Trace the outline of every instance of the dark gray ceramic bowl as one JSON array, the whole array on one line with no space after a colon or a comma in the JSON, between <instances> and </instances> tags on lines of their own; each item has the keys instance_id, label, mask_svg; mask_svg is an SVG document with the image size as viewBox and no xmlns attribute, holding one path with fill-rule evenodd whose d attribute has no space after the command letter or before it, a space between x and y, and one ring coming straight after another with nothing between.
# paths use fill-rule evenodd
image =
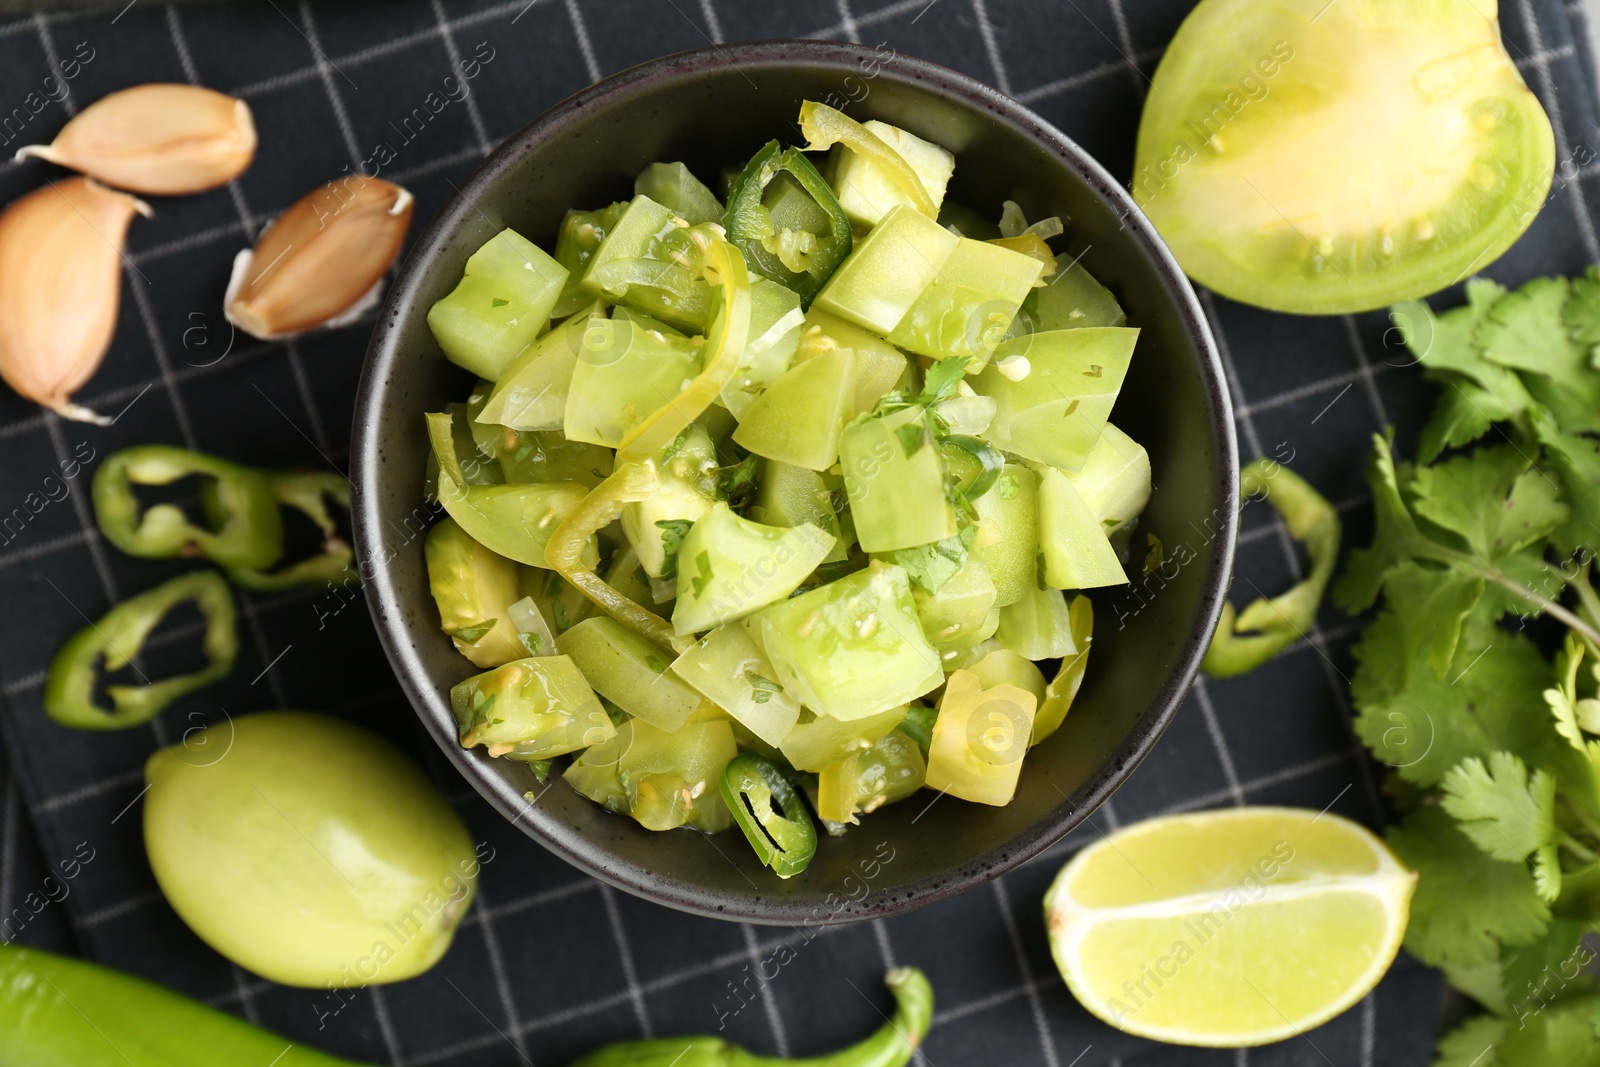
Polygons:
<instances>
[{"instance_id":1,"label":"dark gray ceramic bowl","mask_svg":"<svg viewBox=\"0 0 1600 1067\"><path fill-rule=\"evenodd\" d=\"M998 875L1061 838L1124 781L1162 733L1191 681L1216 622L1234 551L1238 463L1228 395L1212 339L1192 290L1149 223L1105 170L1043 119L986 86L932 63L841 44L783 41L715 47L668 57L619 73L553 107L497 148L417 241L388 297L366 359L353 429L354 527L369 605L393 668L430 733L473 786L529 836L571 863L620 888L667 905L705 915L773 924L844 921L904 911L944 898ZM421 534L430 514L421 497L427 446L421 415L465 396L471 380L443 358L424 321L430 305L454 286L470 253L506 225L551 248L562 212L630 196L632 175L653 160L681 160L706 178L746 159L771 137L794 141L800 101L832 99L858 117L890 121L951 149L958 161L949 196L997 218L1003 200L1017 200L1031 219L1056 214L1070 220L1066 242L1119 299L1142 336L1114 420L1150 450L1156 489L1143 523L1167 545L1168 569L1119 592L1097 594L1095 643L1086 682L1062 730L1028 756L1015 802L998 809L925 794L873 814L841 840L825 839L806 873L782 882L761 866L737 832L711 837L688 831L654 833L602 810L555 779L532 806L523 795L537 786L527 767L460 749L446 692L473 670L441 632L426 580Z\"/></svg>"}]
</instances>

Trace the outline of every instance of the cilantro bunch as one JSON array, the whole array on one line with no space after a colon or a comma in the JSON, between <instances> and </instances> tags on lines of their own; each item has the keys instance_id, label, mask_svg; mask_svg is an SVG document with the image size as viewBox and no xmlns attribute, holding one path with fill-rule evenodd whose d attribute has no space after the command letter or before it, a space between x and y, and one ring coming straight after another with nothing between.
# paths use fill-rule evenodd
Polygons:
<instances>
[{"instance_id":1,"label":"cilantro bunch","mask_svg":"<svg viewBox=\"0 0 1600 1067\"><path fill-rule=\"evenodd\" d=\"M1585 970L1596 954L1579 940L1600 920L1600 605L1592 571L1600 527L1600 268L1580 279L1538 278L1513 293L1486 279L1467 284L1467 305L1438 315L1421 302L1398 305L1392 314L1406 344L1443 393L1420 438L1416 463L1396 462L1389 439L1378 437L1368 473L1376 508L1371 546L1355 552L1333 595L1352 613L1383 604L1358 641L1352 693L1361 740L1394 771L1388 790L1404 813L1388 839L1403 861L1421 873L1405 947L1488 1010L1442 1041L1438 1067L1561 1067L1600 1063L1600 992Z\"/></svg>"}]
</instances>

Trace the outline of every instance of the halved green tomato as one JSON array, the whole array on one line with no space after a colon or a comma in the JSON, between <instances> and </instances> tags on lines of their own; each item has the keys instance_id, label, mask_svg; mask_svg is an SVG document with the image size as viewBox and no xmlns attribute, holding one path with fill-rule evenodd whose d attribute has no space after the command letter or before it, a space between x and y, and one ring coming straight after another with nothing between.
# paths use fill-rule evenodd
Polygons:
<instances>
[{"instance_id":1,"label":"halved green tomato","mask_svg":"<svg viewBox=\"0 0 1600 1067\"><path fill-rule=\"evenodd\" d=\"M1553 175L1554 143L1550 122L1501 44L1495 0L1203 0L1186 19L1157 69L1140 124L1133 194L1191 278L1233 299L1291 313L1332 314L1370 309L1438 291L1493 262L1526 229L1544 202Z\"/></svg>"}]
</instances>

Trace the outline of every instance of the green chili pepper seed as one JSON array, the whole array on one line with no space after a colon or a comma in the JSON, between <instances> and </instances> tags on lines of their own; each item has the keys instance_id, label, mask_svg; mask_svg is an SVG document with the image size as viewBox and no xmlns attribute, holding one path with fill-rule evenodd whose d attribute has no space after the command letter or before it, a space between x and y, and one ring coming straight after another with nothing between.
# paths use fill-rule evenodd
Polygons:
<instances>
[{"instance_id":1,"label":"green chili pepper seed","mask_svg":"<svg viewBox=\"0 0 1600 1067\"><path fill-rule=\"evenodd\" d=\"M214 571L198 571L181 576L114 606L104 617L73 635L55 655L48 672L42 700L47 714L59 724L82 729L103 730L128 728L149 721L172 702L223 677L232 668L237 652L234 603L226 582ZM96 702L95 691L102 660L106 671L116 671L135 660L151 632L176 606L187 601L193 601L206 620L202 643L208 665L197 671L131 686L113 685L105 689L113 706L107 709Z\"/></svg>"},{"instance_id":2,"label":"green chili pepper seed","mask_svg":"<svg viewBox=\"0 0 1600 1067\"><path fill-rule=\"evenodd\" d=\"M806 869L815 853L817 842L816 828L800 797L782 771L771 761L752 753L743 753L729 762L722 775L721 788L724 800L760 859L781 878L793 877Z\"/></svg>"}]
</instances>

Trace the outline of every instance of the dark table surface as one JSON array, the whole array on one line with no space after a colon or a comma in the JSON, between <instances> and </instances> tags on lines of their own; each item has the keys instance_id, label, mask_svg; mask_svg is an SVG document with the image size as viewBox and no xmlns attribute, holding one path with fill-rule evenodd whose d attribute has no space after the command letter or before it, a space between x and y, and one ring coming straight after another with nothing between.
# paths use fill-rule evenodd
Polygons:
<instances>
[{"instance_id":1,"label":"dark table surface","mask_svg":"<svg viewBox=\"0 0 1600 1067\"><path fill-rule=\"evenodd\" d=\"M192 81L247 98L262 134L258 161L237 183L209 195L163 202L131 232L120 325L109 359L80 399L118 419L106 429L59 421L0 389L0 605L0 733L10 758L0 762L0 938L81 954L151 978L337 1054L395 1064L561 1064L596 1044L638 1035L718 1030L767 1053L811 1054L870 1030L886 1000L876 981L888 964L917 963L934 979L940 1008L921 1062L934 1065L1427 1064L1441 1008L1437 977L1405 957L1360 1006L1304 1038L1248 1052L1167 1049L1105 1029L1071 1000L1050 961L1039 911L1044 888L1071 850L1120 825L1155 814L1253 802L1328 808L1375 825L1381 819L1377 779L1348 728L1348 648L1359 623L1328 609L1308 639L1253 676L1197 685L1159 746L1130 782L1081 829L1028 865L960 898L895 920L815 932L738 926L682 916L606 888L553 859L506 825L451 773L397 690L360 600L344 605L314 591L244 598L243 651L232 677L142 728L111 735L72 733L47 722L39 706L43 669L58 643L112 603L183 568L121 556L93 531L85 474L62 478L63 462L156 440L259 464L345 466L351 405L370 323L268 346L232 334L219 311L230 259L280 209L388 143L398 157L385 175L412 188L426 220L491 146L560 97L633 62L715 41L788 36L844 38L930 58L985 80L1034 107L1126 180L1143 90L1188 0L515 0L307 1L163 7L137 0L96 13L30 15L0 26L0 148L47 140L74 111L111 90L144 81ZM228 964L193 937L158 895L139 834L142 760L195 723L285 705L345 714L394 737L428 767L493 857L453 950L434 972L411 982L364 991L336 1014L328 996L269 984ZM1424 419L1433 392L1395 349L1383 314L1307 319L1274 315L1203 294L1232 379L1242 453L1283 458L1338 504L1357 543L1370 524L1361 470L1371 432L1394 423L1405 443ZM1555 120L1561 176L1529 235L1486 273L1508 283L1600 260L1594 228L1596 105L1581 4L1514 0L1502 9L1509 51ZM1263 507L1247 509L1237 571L1240 599L1289 584L1302 566L1280 523ZM476 56L476 75L418 130L403 119ZM0 198L20 196L52 173L43 164L0 164ZM149 667L181 666L187 629L175 629L149 648ZM83 844L95 856L70 883L46 876Z\"/></svg>"}]
</instances>

